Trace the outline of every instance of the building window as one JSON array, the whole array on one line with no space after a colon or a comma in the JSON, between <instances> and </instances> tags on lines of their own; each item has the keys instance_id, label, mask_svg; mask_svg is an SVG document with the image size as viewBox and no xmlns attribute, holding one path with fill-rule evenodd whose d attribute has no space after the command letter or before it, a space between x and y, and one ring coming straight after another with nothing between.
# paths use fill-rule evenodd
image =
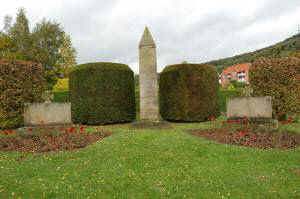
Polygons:
<instances>
[{"instance_id":1,"label":"building window","mask_svg":"<svg viewBox=\"0 0 300 199\"><path fill-rule=\"evenodd\" d=\"M245 82L246 80L246 75L245 71L241 71L237 73L238 81L241 82Z\"/></svg>"},{"instance_id":2,"label":"building window","mask_svg":"<svg viewBox=\"0 0 300 199\"><path fill-rule=\"evenodd\" d=\"M232 79L232 75L231 74L227 74L226 77L229 81L230 80Z\"/></svg>"},{"instance_id":3,"label":"building window","mask_svg":"<svg viewBox=\"0 0 300 199\"><path fill-rule=\"evenodd\" d=\"M238 80L238 82L245 82L246 81L245 77L239 77Z\"/></svg>"}]
</instances>

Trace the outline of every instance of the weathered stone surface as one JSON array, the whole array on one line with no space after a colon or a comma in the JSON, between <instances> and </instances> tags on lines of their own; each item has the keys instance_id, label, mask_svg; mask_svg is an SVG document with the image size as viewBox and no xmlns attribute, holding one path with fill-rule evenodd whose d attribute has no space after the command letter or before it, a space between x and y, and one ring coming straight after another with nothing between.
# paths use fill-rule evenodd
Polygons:
<instances>
[{"instance_id":1,"label":"weathered stone surface","mask_svg":"<svg viewBox=\"0 0 300 199\"><path fill-rule=\"evenodd\" d=\"M147 27L146 27L143 35L141 40L139 44L139 74L140 96L140 120L147 120L158 121L159 119L158 96L157 67L156 46L152 37L152 36Z\"/></svg>"},{"instance_id":2,"label":"weathered stone surface","mask_svg":"<svg viewBox=\"0 0 300 199\"><path fill-rule=\"evenodd\" d=\"M238 97L229 99L227 103L227 118L241 117L256 118L272 118L272 98L268 96L264 97Z\"/></svg>"},{"instance_id":3,"label":"weathered stone surface","mask_svg":"<svg viewBox=\"0 0 300 199\"><path fill-rule=\"evenodd\" d=\"M71 103L35 103L31 104L27 104L25 107L24 112L24 125L26 126L45 125L64 124L68 124L72 123L71 118Z\"/></svg>"}]
</instances>

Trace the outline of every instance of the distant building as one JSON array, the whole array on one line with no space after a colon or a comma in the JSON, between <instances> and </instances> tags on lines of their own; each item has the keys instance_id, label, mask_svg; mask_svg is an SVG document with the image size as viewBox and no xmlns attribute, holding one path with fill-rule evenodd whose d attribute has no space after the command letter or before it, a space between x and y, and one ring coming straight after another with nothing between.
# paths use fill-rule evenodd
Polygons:
<instances>
[{"instance_id":1,"label":"distant building","mask_svg":"<svg viewBox=\"0 0 300 199\"><path fill-rule=\"evenodd\" d=\"M239 64L231 66L223 70L223 71L219 76L219 83L224 87L230 83L230 81L235 80L239 82L243 82L249 84L249 76L248 76L251 65L250 63L246 63L242 64Z\"/></svg>"}]
</instances>

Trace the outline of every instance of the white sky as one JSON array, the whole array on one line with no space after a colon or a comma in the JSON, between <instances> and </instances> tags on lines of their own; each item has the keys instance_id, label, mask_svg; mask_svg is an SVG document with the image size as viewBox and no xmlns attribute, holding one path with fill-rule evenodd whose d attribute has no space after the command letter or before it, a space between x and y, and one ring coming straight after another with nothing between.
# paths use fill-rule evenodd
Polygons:
<instances>
[{"instance_id":1,"label":"white sky","mask_svg":"<svg viewBox=\"0 0 300 199\"><path fill-rule=\"evenodd\" d=\"M160 72L166 65L180 63L185 60L189 62L198 63L230 56L251 51L274 44L295 34L300 24L300 0L228 0L224 1L216 0L166 0L162 1L156 0L147 1L143 0L132 0L128 1L114 0L107 1L83 0L2 0L0 10L0 30L3 26L3 19L5 15L10 15L15 18L18 8L24 7L30 22L31 29L37 21L38 22L44 18L57 21L71 37L74 46L78 52L77 63L101 61L121 62L129 65L134 71L138 73L138 43L142 35L145 26L148 26L157 45L158 68Z\"/></svg>"}]
</instances>

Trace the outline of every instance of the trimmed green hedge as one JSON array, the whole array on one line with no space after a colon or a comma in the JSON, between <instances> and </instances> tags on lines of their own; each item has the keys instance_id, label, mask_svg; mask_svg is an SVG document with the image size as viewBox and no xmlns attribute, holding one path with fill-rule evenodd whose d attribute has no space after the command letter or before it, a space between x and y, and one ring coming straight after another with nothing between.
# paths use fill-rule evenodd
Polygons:
<instances>
[{"instance_id":1,"label":"trimmed green hedge","mask_svg":"<svg viewBox=\"0 0 300 199\"><path fill-rule=\"evenodd\" d=\"M77 123L96 125L99 124L116 123L133 121L136 116L135 98L134 79L134 75L132 70L127 65L114 63L99 62L101 63L90 63L77 66L69 75L69 86L71 97L70 95L72 122Z\"/></svg>"},{"instance_id":2,"label":"trimmed green hedge","mask_svg":"<svg viewBox=\"0 0 300 199\"><path fill-rule=\"evenodd\" d=\"M213 66L202 64L179 64L177 65L172 65L168 66L161 72L159 84L160 90L160 113L163 119L173 121L185 121L189 122L198 121L204 121L212 116L216 117L218 113L217 108L217 100L218 88L219 86L217 73Z\"/></svg>"}]
</instances>

